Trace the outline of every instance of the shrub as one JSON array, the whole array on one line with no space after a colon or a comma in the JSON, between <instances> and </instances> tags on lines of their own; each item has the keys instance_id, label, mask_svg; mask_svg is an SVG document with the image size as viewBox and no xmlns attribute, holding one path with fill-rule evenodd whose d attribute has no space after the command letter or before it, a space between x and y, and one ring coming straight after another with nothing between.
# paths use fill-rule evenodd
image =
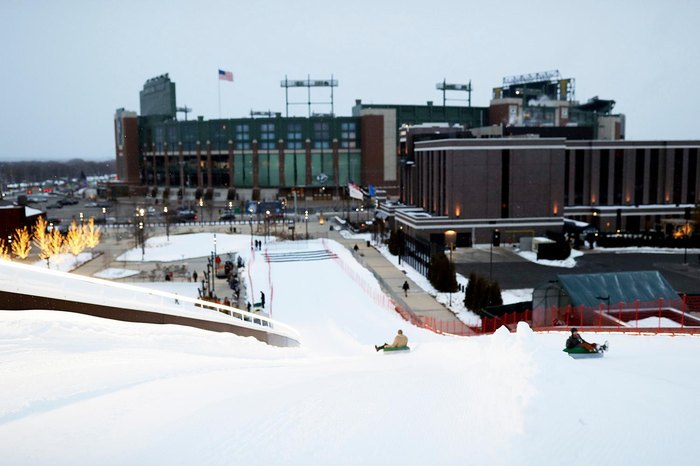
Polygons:
<instances>
[{"instance_id":1,"label":"shrub","mask_svg":"<svg viewBox=\"0 0 700 466\"><path fill-rule=\"evenodd\" d=\"M428 271L428 279L436 290L443 292L453 292L457 290L457 284L454 264L452 264L444 253L437 253L432 256Z\"/></svg>"},{"instance_id":2,"label":"shrub","mask_svg":"<svg viewBox=\"0 0 700 466\"><path fill-rule=\"evenodd\" d=\"M469 277L469 282L466 289L464 303L466 308L478 313L488 307L503 304L500 287L497 282L492 282L481 276L471 273Z\"/></svg>"}]
</instances>

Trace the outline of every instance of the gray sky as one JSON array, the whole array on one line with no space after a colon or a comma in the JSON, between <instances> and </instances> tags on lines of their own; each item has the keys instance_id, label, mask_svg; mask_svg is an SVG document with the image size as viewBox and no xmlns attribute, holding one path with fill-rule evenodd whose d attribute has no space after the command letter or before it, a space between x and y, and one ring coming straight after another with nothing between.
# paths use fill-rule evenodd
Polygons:
<instances>
[{"instance_id":1,"label":"gray sky","mask_svg":"<svg viewBox=\"0 0 700 466\"><path fill-rule=\"evenodd\" d=\"M697 114L700 101L700 2L680 0L499 1L448 0L436 1L357 0L345 2L306 0L269 1L265 0L121 1L1 0L0 9L0 88L2 92L0 160L65 159L76 157L101 160L114 157L113 114L120 107L139 112L139 92L147 79L167 72L177 86L177 104L193 107L192 117L218 118L218 89L220 84L222 117L243 117L252 109L284 112L284 90L279 84L286 74L290 79L335 77L340 82L335 91L335 113L349 116L355 98L367 103L424 104L428 99L440 103L442 96L434 87L440 81L473 84L472 105L487 106L494 86L499 86L504 76L558 69L564 77L576 78L576 98L582 102L594 96L617 100L615 111L627 114L627 140L700 139ZM233 70L235 83L218 82L217 69ZM320 88L311 97L326 101L330 92ZM304 101L307 95L298 89L289 100ZM306 115L305 106L291 107L294 114Z\"/></svg>"}]
</instances>

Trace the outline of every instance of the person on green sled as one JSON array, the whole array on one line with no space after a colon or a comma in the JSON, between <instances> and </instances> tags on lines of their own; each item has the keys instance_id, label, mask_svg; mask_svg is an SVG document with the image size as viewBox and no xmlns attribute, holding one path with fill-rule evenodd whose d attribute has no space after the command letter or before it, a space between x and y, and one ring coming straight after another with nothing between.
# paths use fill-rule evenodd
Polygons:
<instances>
[{"instance_id":1,"label":"person on green sled","mask_svg":"<svg viewBox=\"0 0 700 466\"><path fill-rule=\"evenodd\" d=\"M397 334L394 339L393 343L390 345L386 343L379 346L375 345L376 352L385 348L392 348L403 347L407 346L408 342L408 338L404 335L402 330L399 329Z\"/></svg>"},{"instance_id":2,"label":"person on green sled","mask_svg":"<svg viewBox=\"0 0 700 466\"><path fill-rule=\"evenodd\" d=\"M599 345L595 343L589 343L584 340L580 335L577 328L571 328L571 336L567 339L566 344L566 349L572 349L576 347L581 347L592 353L607 350L607 344Z\"/></svg>"}]
</instances>

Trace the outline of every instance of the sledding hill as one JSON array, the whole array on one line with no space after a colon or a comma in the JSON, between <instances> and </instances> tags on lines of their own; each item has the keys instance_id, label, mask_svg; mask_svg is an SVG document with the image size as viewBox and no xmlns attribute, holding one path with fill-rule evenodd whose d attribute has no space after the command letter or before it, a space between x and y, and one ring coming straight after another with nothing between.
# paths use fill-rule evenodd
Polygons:
<instances>
[{"instance_id":1,"label":"sledding hill","mask_svg":"<svg viewBox=\"0 0 700 466\"><path fill-rule=\"evenodd\" d=\"M534 334L522 324L514 334L501 329L492 336L467 338L446 337L411 328L369 293L344 277L344 271L333 260L277 263L255 260L251 272L252 283L267 294L276 318L299 329L301 348L274 348L251 339L176 326L158 326L108 321L85 316L41 312L0 312L0 439L0 455L4 464L332 464L336 465L385 464L397 461L407 465L442 464L517 465L604 464L629 465L694 465L694 427L700 411L693 400L700 387L700 338L682 337L584 334L591 341L611 340L612 351L602 360L575 361L562 352L565 333ZM398 327L405 331L413 348L410 354L386 356L375 352L372 345L392 338ZM340 260L352 264L352 256L328 243Z\"/></svg>"}]
</instances>

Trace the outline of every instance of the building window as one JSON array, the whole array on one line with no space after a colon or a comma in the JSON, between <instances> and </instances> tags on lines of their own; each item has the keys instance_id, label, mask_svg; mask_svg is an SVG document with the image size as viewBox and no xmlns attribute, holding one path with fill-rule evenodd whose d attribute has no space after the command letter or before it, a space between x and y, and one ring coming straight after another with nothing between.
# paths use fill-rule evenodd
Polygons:
<instances>
[{"instance_id":1,"label":"building window","mask_svg":"<svg viewBox=\"0 0 700 466\"><path fill-rule=\"evenodd\" d=\"M164 127L160 126L159 126L155 128L154 136L155 148L157 152L162 152L163 150L164 135L165 131Z\"/></svg>"},{"instance_id":2,"label":"building window","mask_svg":"<svg viewBox=\"0 0 700 466\"><path fill-rule=\"evenodd\" d=\"M688 155L688 163L687 186L687 192L686 203L692 204L696 203L697 175L697 169L698 149L694 148L689 150Z\"/></svg>"},{"instance_id":3,"label":"building window","mask_svg":"<svg viewBox=\"0 0 700 466\"><path fill-rule=\"evenodd\" d=\"M600 151L600 161L599 184L599 205L608 205L609 199L609 172L610 174L609 165L609 150L605 149Z\"/></svg>"},{"instance_id":4,"label":"building window","mask_svg":"<svg viewBox=\"0 0 700 466\"><path fill-rule=\"evenodd\" d=\"M260 148L266 150L275 149L275 127L273 123L265 123L261 125L261 141Z\"/></svg>"},{"instance_id":5,"label":"building window","mask_svg":"<svg viewBox=\"0 0 700 466\"><path fill-rule=\"evenodd\" d=\"M314 132L314 140L313 147L316 149L326 149L330 147L330 124L327 122L315 122L313 126Z\"/></svg>"},{"instance_id":6,"label":"building window","mask_svg":"<svg viewBox=\"0 0 700 466\"><path fill-rule=\"evenodd\" d=\"M173 125L173 126L168 127L168 136L167 140L170 147L172 148L176 147L178 140L177 130L177 126Z\"/></svg>"},{"instance_id":7,"label":"building window","mask_svg":"<svg viewBox=\"0 0 700 466\"><path fill-rule=\"evenodd\" d=\"M683 154L683 149L677 148L674 152L674 161L673 184L673 203L679 205L682 201L682 190L683 168Z\"/></svg>"},{"instance_id":8,"label":"building window","mask_svg":"<svg viewBox=\"0 0 700 466\"><path fill-rule=\"evenodd\" d=\"M341 123L341 135L340 140L341 148L353 149L356 148L356 124L353 122L347 122L345 123Z\"/></svg>"},{"instance_id":9,"label":"building window","mask_svg":"<svg viewBox=\"0 0 700 466\"><path fill-rule=\"evenodd\" d=\"M191 152L195 151L195 144L197 139L196 124L194 121L189 123L185 123L182 127L183 135L183 150Z\"/></svg>"},{"instance_id":10,"label":"building window","mask_svg":"<svg viewBox=\"0 0 700 466\"><path fill-rule=\"evenodd\" d=\"M510 150L506 149L501 152L501 208L500 212L501 218L508 218L509 216L510 176Z\"/></svg>"},{"instance_id":11,"label":"building window","mask_svg":"<svg viewBox=\"0 0 700 466\"><path fill-rule=\"evenodd\" d=\"M635 184L634 188L635 206L643 203L644 174L645 170L645 149L636 149L635 174Z\"/></svg>"},{"instance_id":12,"label":"building window","mask_svg":"<svg viewBox=\"0 0 700 466\"><path fill-rule=\"evenodd\" d=\"M616 149L614 155L613 191L613 201L615 205L622 205L623 201L624 157L624 151L621 149Z\"/></svg>"},{"instance_id":13,"label":"building window","mask_svg":"<svg viewBox=\"0 0 700 466\"><path fill-rule=\"evenodd\" d=\"M584 150L576 150L575 154L574 181L574 205L583 205L583 198L584 176L584 169L585 155Z\"/></svg>"},{"instance_id":14,"label":"building window","mask_svg":"<svg viewBox=\"0 0 700 466\"><path fill-rule=\"evenodd\" d=\"M650 156L649 182L648 187L648 204L658 204L658 182L660 174L659 159L659 149L651 149Z\"/></svg>"},{"instance_id":15,"label":"building window","mask_svg":"<svg viewBox=\"0 0 700 466\"><path fill-rule=\"evenodd\" d=\"M228 138L226 133L226 129L227 129L225 124L215 124L212 122L213 127L213 131L211 145L212 150L226 150L228 147Z\"/></svg>"},{"instance_id":16,"label":"building window","mask_svg":"<svg viewBox=\"0 0 700 466\"><path fill-rule=\"evenodd\" d=\"M302 127L302 123L290 123L287 127L287 140L286 145L288 149L303 149Z\"/></svg>"},{"instance_id":17,"label":"building window","mask_svg":"<svg viewBox=\"0 0 700 466\"><path fill-rule=\"evenodd\" d=\"M235 125L235 148L241 150L246 150L250 149L250 130L249 125L245 124Z\"/></svg>"},{"instance_id":18,"label":"building window","mask_svg":"<svg viewBox=\"0 0 700 466\"><path fill-rule=\"evenodd\" d=\"M565 162L564 185L564 204L569 205L570 174L570 163L571 151L566 149L565 156Z\"/></svg>"}]
</instances>

